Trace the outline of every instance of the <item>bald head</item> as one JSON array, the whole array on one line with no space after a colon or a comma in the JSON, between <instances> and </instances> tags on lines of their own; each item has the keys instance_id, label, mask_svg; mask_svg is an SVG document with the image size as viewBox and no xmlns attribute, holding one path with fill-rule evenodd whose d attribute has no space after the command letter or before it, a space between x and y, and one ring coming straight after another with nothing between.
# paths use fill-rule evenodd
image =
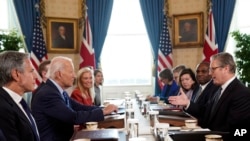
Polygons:
<instances>
[{"instance_id":1,"label":"bald head","mask_svg":"<svg viewBox=\"0 0 250 141\"><path fill-rule=\"evenodd\" d=\"M208 62L201 62L201 63L197 65L196 70L196 78L199 84L203 85L207 83L211 80L212 77L211 76L209 73L209 69L210 63Z\"/></svg>"}]
</instances>

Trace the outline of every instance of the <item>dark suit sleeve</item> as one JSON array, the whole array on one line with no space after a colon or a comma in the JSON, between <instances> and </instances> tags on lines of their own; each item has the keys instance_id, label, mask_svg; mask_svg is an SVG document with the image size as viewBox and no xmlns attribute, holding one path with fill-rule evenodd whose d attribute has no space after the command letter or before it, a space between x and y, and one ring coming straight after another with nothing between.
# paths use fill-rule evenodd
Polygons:
<instances>
[{"instance_id":1,"label":"dark suit sleeve","mask_svg":"<svg viewBox=\"0 0 250 141\"><path fill-rule=\"evenodd\" d=\"M0 130L0 141L6 141L5 135L3 133L1 129Z\"/></svg>"},{"instance_id":2,"label":"dark suit sleeve","mask_svg":"<svg viewBox=\"0 0 250 141\"><path fill-rule=\"evenodd\" d=\"M3 90L0 90L0 113L1 113L0 120L0 129L2 130L2 134L0 134L2 137L2 138L6 138L6 140L11 141L17 141L26 140L33 141L34 139L34 135L32 130L29 124L29 122L28 120L24 114L9 96L8 95L8 99L5 97L3 97L4 95L7 96L7 93L2 93L1 91ZM1 138L1 136L0 139L2 141Z\"/></svg>"},{"instance_id":3,"label":"dark suit sleeve","mask_svg":"<svg viewBox=\"0 0 250 141\"><path fill-rule=\"evenodd\" d=\"M35 117L36 115L38 119L40 114L41 116L45 115L53 119L56 119L62 122L73 124L81 124L90 121L100 121L104 120L104 117L102 109L97 107L85 106L78 103L71 99L70 100L71 107L69 108L64 102L59 92L50 88L45 87L37 93L36 97L33 101L32 107Z\"/></svg>"},{"instance_id":4,"label":"dark suit sleeve","mask_svg":"<svg viewBox=\"0 0 250 141\"><path fill-rule=\"evenodd\" d=\"M5 116L0 116L0 127L5 130L2 131L3 134L1 135L5 135L9 140L17 141L19 140L18 131L17 129L16 131L15 124L15 119L16 119L14 115L13 111L8 110L4 107L1 106L0 111L0 112L5 114Z\"/></svg>"}]
</instances>

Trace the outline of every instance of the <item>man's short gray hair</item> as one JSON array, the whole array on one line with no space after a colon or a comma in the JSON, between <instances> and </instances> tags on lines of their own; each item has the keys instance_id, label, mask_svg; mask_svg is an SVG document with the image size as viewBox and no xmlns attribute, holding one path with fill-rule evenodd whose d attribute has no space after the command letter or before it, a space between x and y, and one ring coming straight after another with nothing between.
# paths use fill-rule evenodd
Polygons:
<instances>
[{"instance_id":1,"label":"man's short gray hair","mask_svg":"<svg viewBox=\"0 0 250 141\"><path fill-rule=\"evenodd\" d=\"M1 63L0 70L0 86L3 86L14 80L13 79L11 73L12 70L15 69L20 72L24 72L24 61L25 59L29 59L29 54L16 51L5 51L1 53L0 54L0 65Z\"/></svg>"}]
</instances>

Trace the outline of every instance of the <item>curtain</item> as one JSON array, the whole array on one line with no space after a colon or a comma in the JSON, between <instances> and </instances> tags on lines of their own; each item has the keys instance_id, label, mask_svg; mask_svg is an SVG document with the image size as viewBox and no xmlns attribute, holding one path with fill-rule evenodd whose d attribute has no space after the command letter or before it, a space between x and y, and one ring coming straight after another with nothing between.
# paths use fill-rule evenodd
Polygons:
<instances>
[{"instance_id":1,"label":"curtain","mask_svg":"<svg viewBox=\"0 0 250 141\"><path fill-rule=\"evenodd\" d=\"M236 0L212 0L212 8L214 17L214 21L216 34L216 39L218 43L218 46L219 52L223 52L224 50L225 44L227 39L230 26L232 17L233 15L235 4Z\"/></svg>"},{"instance_id":2,"label":"curtain","mask_svg":"<svg viewBox=\"0 0 250 141\"><path fill-rule=\"evenodd\" d=\"M152 46L154 63L154 68L157 68L157 61L159 44L161 31L163 20L164 12L163 14L164 4L164 0L140 0L140 4L146 28L151 45ZM156 69L154 72L155 78L155 94L161 93L160 92L160 88L157 80L158 78Z\"/></svg>"},{"instance_id":3,"label":"curtain","mask_svg":"<svg viewBox=\"0 0 250 141\"><path fill-rule=\"evenodd\" d=\"M25 43L29 52L31 51L32 45L33 27L36 16L36 11L35 4L38 3L39 5L39 0L28 0L30 1L24 0L13 0L16 11L21 28L22 32L25 37L25 39L24 37Z\"/></svg>"},{"instance_id":4,"label":"curtain","mask_svg":"<svg viewBox=\"0 0 250 141\"><path fill-rule=\"evenodd\" d=\"M103 46L107 33L109 25L111 15L113 4L113 0L87 0L86 3L88 4L86 4L88 8L88 15L91 26L92 35L93 39L93 47L95 51L95 56L96 64L97 68L100 64L100 58Z\"/></svg>"}]
</instances>

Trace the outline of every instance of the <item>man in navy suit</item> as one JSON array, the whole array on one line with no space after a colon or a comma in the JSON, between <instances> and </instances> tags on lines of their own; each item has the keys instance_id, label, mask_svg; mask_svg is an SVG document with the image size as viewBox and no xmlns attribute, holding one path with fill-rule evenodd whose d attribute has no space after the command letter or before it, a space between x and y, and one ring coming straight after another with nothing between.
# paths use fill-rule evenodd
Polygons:
<instances>
[{"instance_id":1,"label":"man in navy suit","mask_svg":"<svg viewBox=\"0 0 250 141\"><path fill-rule=\"evenodd\" d=\"M200 89L198 93L196 93L194 100L194 102L199 104L201 105L205 105L218 89L220 87L216 85L213 82L211 74L209 74L209 67L210 63L208 62L202 62L198 64L196 70L196 78L200 86Z\"/></svg>"},{"instance_id":2,"label":"man in navy suit","mask_svg":"<svg viewBox=\"0 0 250 141\"><path fill-rule=\"evenodd\" d=\"M192 115L196 115L200 114L202 117L202 121L204 121L203 126L204 128L208 128L215 131L221 131L230 132L233 138L235 133L240 131L245 128L249 132L243 137L249 136L250 126L250 93L249 89L236 78L235 73L236 69L236 65L234 61L232 56L228 53L219 53L211 57L210 72L214 84L220 86L219 91L216 92L213 98L209 100L205 106L201 106L189 101L183 92L182 92L180 96L170 97L169 100L171 104L177 105L181 105L185 106L185 110ZM234 140L244 140L244 138L242 137Z\"/></svg>"},{"instance_id":3,"label":"man in navy suit","mask_svg":"<svg viewBox=\"0 0 250 141\"><path fill-rule=\"evenodd\" d=\"M59 56L52 59L50 66L47 73L48 78L45 84L44 84L37 89L34 94L36 96L32 100L31 106L33 114L37 122L38 127L41 139L41 141L69 141L73 134L74 129L73 126L75 125L82 124L89 121L100 121L104 120L104 116L118 110L117 109L117 106L111 104L103 109L95 106L88 106L78 103L69 97L65 92L66 89L72 86L76 76L75 76L73 64L71 59L66 57Z\"/></svg>"},{"instance_id":4,"label":"man in navy suit","mask_svg":"<svg viewBox=\"0 0 250 141\"><path fill-rule=\"evenodd\" d=\"M209 67L210 63L208 62L202 62L198 64L196 68L196 78L199 84L199 87L196 88L200 88L195 94L195 95L192 102L193 102L200 105L200 106L204 106L214 95L219 88L219 86L215 85L213 82L211 74L209 74ZM203 126L203 122L207 122L201 120L203 119L201 114L196 114L198 115L192 115L195 116L197 119L198 117L198 124L201 126Z\"/></svg>"},{"instance_id":5,"label":"man in navy suit","mask_svg":"<svg viewBox=\"0 0 250 141\"><path fill-rule=\"evenodd\" d=\"M30 61L29 54L13 51L5 51L0 54L0 102L0 128L2 131L2 136L0 132L1 139L6 138L7 141L40 141L38 131L35 124L30 112L25 113L25 108L21 106L25 103L22 98L25 92L29 92L33 91L35 87L35 83L36 75L33 67Z\"/></svg>"}]
</instances>

